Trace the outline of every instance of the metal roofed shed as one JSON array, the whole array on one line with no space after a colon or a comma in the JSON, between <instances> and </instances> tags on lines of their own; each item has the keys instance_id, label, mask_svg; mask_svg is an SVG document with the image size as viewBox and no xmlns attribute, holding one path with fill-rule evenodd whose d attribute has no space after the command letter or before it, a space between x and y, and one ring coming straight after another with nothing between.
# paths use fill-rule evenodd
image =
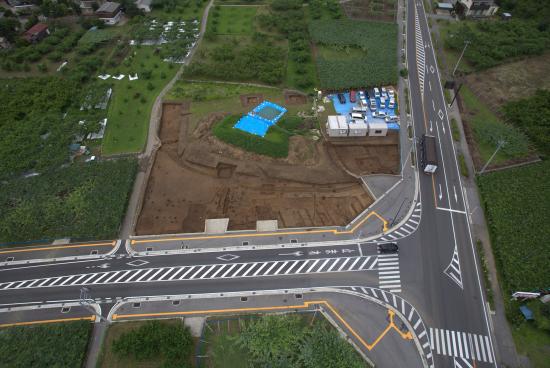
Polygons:
<instances>
[{"instance_id":1,"label":"metal roofed shed","mask_svg":"<svg viewBox=\"0 0 550 368\"><path fill-rule=\"evenodd\" d=\"M331 137L337 137L348 136L349 130L346 117L342 115L330 115L327 119L327 124L326 126L328 135Z\"/></svg>"},{"instance_id":2,"label":"metal roofed shed","mask_svg":"<svg viewBox=\"0 0 550 368\"><path fill-rule=\"evenodd\" d=\"M437 8L443 10L449 11L453 11L454 10L454 6L452 4L443 2L438 2L437 4Z\"/></svg>"},{"instance_id":3,"label":"metal roofed shed","mask_svg":"<svg viewBox=\"0 0 550 368\"><path fill-rule=\"evenodd\" d=\"M368 132L368 126L364 119L354 119L356 120L351 120L349 124L349 136L366 136Z\"/></svg>"},{"instance_id":4,"label":"metal roofed shed","mask_svg":"<svg viewBox=\"0 0 550 368\"><path fill-rule=\"evenodd\" d=\"M371 136L386 136L388 128L386 123L381 121L380 122L376 121L373 121L368 123L368 135Z\"/></svg>"}]
</instances>

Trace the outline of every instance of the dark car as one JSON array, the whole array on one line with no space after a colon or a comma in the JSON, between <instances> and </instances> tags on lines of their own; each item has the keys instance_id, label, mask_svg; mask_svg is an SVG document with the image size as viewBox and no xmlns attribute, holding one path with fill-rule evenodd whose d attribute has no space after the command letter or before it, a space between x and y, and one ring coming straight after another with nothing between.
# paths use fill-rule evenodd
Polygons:
<instances>
[{"instance_id":1,"label":"dark car","mask_svg":"<svg viewBox=\"0 0 550 368\"><path fill-rule=\"evenodd\" d=\"M381 253L397 253L399 248L398 249L398 245L395 243L384 243L378 245L378 251Z\"/></svg>"},{"instance_id":2,"label":"dark car","mask_svg":"<svg viewBox=\"0 0 550 368\"><path fill-rule=\"evenodd\" d=\"M344 94L340 93L336 96L338 96L338 99L341 104L345 104L346 102L346 100Z\"/></svg>"}]
</instances>

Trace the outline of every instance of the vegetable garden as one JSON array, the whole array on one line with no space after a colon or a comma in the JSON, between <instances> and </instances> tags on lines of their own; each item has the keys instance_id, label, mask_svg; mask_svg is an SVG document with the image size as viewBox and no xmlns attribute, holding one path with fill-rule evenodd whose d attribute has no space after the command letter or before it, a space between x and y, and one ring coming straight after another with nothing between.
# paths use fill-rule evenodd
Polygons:
<instances>
[{"instance_id":1,"label":"vegetable garden","mask_svg":"<svg viewBox=\"0 0 550 368\"><path fill-rule=\"evenodd\" d=\"M397 37L397 28L395 24L363 21L341 20L334 20L330 21L311 21L309 31L313 41L320 47L334 50L332 58L322 56L322 51L317 58L317 64L321 87L327 89L341 89L389 84L395 84L397 80L397 64L396 59ZM360 50L360 56L355 52L348 52L351 50Z\"/></svg>"}]
</instances>

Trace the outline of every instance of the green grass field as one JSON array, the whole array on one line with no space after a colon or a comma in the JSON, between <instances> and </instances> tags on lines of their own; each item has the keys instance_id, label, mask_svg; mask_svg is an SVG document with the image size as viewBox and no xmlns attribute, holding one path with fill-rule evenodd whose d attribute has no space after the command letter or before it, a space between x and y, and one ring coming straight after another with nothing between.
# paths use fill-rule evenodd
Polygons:
<instances>
[{"instance_id":1,"label":"green grass field","mask_svg":"<svg viewBox=\"0 0 550 368\"><path fill-rule=\"evenodd\" d=\"M242 106L240 99L240 95L245 94L261 94L264 98L287 108L288 110L284 117L289 117L296 116L299 111L305 111L310 109L310 104L286 106L282 89L274 88L266 88L251 86L244 84L200 82L188 82L184 80L178 80L165 99L174 100L191 100L191 114L190 121L191 129L195 129L197 122L211 113L216 112L224 112L232 114L244 114L251 110L250 106L246 107Z\"/></svg>"},{"instance_id":2,"label":"green grass field","mask_svg":"<svg viewBox=\"0 0 550 368\"><path fill-rule=\"evenodd\" d=\"M106 155L139 152L144 148L147 137L151 111L156 98L164 87L175 74L179 66L163 62L155 53L154 47L143 46L139 48L135 47L131 49L135 54L128 65L123 64L119 67L110 69L106 72L111 75L126 74L125 78L121 81L110 79L114 85L113 94L108 111L108 122L101 152ZM134 73L138 73L138 80L130 81L127 76ZM145 78L146 72L151 72L150 80Z\"/></svg>"},{"instance_id":3,"label":"green grass field","mask_svg":"<svg viewBox=\"0 0 550 368\"><path fill-rule=\"evenodd\" d=\"M254 6L247 7L245 6L217 6L211 10L208 21L208 27L215 33L221 35L251 35L254 31L254 18L256 15L258 7Z\"/></svg>"},{"instance_id":4,"label":"green grass field","mask_svg":"<svg viewBox=\"0 0 550 368\"><path fill-rule=\"evenodd\" d=\"M526 137L519 130L512 126L505 124L483 104L467 86L463 86L460 91L460 95L466 109L465 116L473 131L479 152L483 163L487 162L496 149L497 145L498 135L507 141L506 145L501 149L493 159L492 164L497 164L505 162L511 159L525 157L529 154L529 143Z\"/></svg>"},{"instance_id":5,"label":"green grass field","mask_svg":"<svg viewBox=\"0 0 550 368\"><path fill-rule=\"evenodd\" d=\"M0 367L31 367L38 368L61 367L83 367L89 337L92 327L91 321L76 321L74 322L45 324L45 325L11 327L0 329Z\"/></svg>"}]
</instances>

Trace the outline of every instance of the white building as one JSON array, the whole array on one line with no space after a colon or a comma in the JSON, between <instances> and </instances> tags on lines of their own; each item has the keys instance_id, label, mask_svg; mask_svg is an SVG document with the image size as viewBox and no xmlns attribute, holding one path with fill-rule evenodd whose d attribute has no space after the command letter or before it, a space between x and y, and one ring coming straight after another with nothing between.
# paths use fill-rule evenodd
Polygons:
<instances>
[{"instance_id":1,"label":"white building","mask_svg":"<svg viewBox=\"0 0 550 368\"><path fill-rule=\"evenodd\" d=\"M348 136L349 129L346 117L342 115L332 115L328 117L326 127L328 135L331 137L339 137Z\"/></svg>"},{"instance_id":2,"label":"white building","mask_svg":"<svg viewBox=\"0 0 550 368\"><path fill-rule=\"evenodd\" d=\"M364 119L354 119L356 120L351 120L349 123L349 136L366 136L368 132L368 126Z\"/></svg>"},{"instance_id":3,"label":"white building","mask_svg":"<svg viewBox=\"0 0 550 368\"><path fill-rule=\"evenodd\" d=\"M387 125L384 121L376 122L378 121L368 122L368 135L371 136L386 136L387 134Z\"/></svg>"}]
</instances>

